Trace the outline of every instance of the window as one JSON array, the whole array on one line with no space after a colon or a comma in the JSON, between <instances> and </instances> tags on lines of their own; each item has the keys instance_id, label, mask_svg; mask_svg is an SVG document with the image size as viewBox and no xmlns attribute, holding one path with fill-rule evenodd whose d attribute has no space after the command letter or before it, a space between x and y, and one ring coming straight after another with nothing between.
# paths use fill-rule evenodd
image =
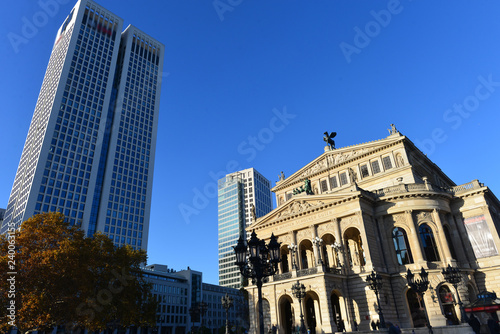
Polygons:
<instances>
[{"instance_id":1,"label":"window","mask_svg":"<svg viewBox=\"0 0 500 334\"><path fill-rule=\"evenodd\" d=\"M325 192L328 191L327 183L326 180L323 180L320 182L321 186L321 192Z\"/></svg>"},{"instance_id":2,"label":"window","mask_svg":"<svg viewBox=\"0 0 500 334\"><path fill-rule=\"evenodd\" d=\"M380 172L380 168L379 163L378 161L373 161L371 162L372 170L373 174L376 174Z\"/></svg>"},{"instance_id":3,"label":"window","mask_svg":"<svg viewBox=\"0 0 500 334\"><path fill-rule=\"evenodd\" d=\"M340 176L340 184L341 186L347 184L347 176L345 172L343 173L341 173Z\"/></svg>"},{"instance_id":4,"label":"window","mask_svg":"<svg viewBox=\"0 0 500 334\"><path fill-rule=\"evenodd\" d=\"M419 228L420 238L426 259L428 261L440 261L440 258L432 231L428 225L424 223L425 224L421 224Z\"/></svg>"},{"instance_id":5,"label":"window","mask_svg":"<svg viewBox=\"0 0 500 334\"><path fill-rule=\"evenodd\" d=\"M383 157L383 165L385 170L393 168L392 167L392 165L391 160L389 156L385 156L387 157Z\"/></svg>"},{"instance_id":6,"label":"window","mask_svg":"<svg viewBox=\"0 0 500 334\"><path fill-rule=\"evenodd\" d=\"M330 178L330 188L332 189L338 187L337 177L335 176L334 176Z\"/></svg>"},{"instance_id":7,"label":"window","mask_svg":"<svg viewBox=\"0 0 500 334\"><path fill-rule=\"evenodd\" d=\"M361 165L360 167L361 173L361 177L364 178L370 175L369 174L369 173L367 165Z\"/></svg>"},{"instance_id":8,"label":"window","mask_svg":"<svg viewBox=\"0 0 500 334\"><path fill-rule=\"evenodd\" d=\"M409 245L406 233L404 229L398 227L393 229L392 235L398 263L402 265L413 263L411 252L407 245Z\"/></svg>"}]
</instances>

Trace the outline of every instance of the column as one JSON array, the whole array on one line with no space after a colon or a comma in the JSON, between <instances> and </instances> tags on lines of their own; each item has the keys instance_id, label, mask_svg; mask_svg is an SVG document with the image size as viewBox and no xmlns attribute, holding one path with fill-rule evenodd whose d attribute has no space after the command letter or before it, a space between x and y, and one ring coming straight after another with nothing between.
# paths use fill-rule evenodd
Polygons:
<instances>
[{"instance_id":1,"label":"column","mask_svg":"<svg viewBox=\"0 0 500 334\"><path fill-rule=\"evenodd\" d=\"M371 258L371 254L370 247L367 237L367 226L370 226L370 224L366 224L364 218L363 212L361 211L356 214L356 215L361 222L361 226L363 227L364 231L359 231L360 233L360 239L361 245L360 243L359 248L363 250L365 261L364 267L369 268L367 269L373 268L373 263ZM360 257L360 263L362 260ZM361 257L361 253L360 256Z\"/></svg>"},{"instance_id":2,"label":"column","mask_svg":"<svg viewBox=\"0 0 500 334\"><path fill-rule=\"evenodd\" d=\"M346 256L345 246L341 231L340 219L338 218L333 218L332 221L337 228L337 233L335 237L335 241L339 243L341 246L341 248L338 255L340 257L343 268L349 268L348 264L349 262Z\"/></svg>"},{"instance_id":3,"label":"column","mask_svg":"<svg viewBox=\"0 0 500 334\"><path fill-rule=\"evenodd\" d=\"M318 246L316 243L315 239L317 236L316 226L314 225L310 225L309 227L312 233L311 232L312 236L313 243L312 241L313 247L314 264L310 267L315 267L319 265Z\"/></svg>"},{"instance_id":4,"label":"column","mask_svg":"<svg viewBox=\"0 0 500 334\"><path fill-rule=\"evenodd\" d=\"M413 219L412 210L405 211L406 217L412 230L407 233L408 240L410 244L412 253L414 258L414 263L420 263L425 262L423 256L420 242L419 237L418 227Z\"/></svg>"},{"instance_id":5,"label":"column","mask_svg":"<svg viewBox=\"0 0 500 334\"><path fill-rule=\"evenodd\" d=\"M442 223L438 209L434 209L432 213L434 221L436 222L437 228L436 234L437 234L441 248L443 252L443 257L445 257L441 260L446 264L451 262L452 258L448 243L445 236Z\"/></svg>"}]
</instances>

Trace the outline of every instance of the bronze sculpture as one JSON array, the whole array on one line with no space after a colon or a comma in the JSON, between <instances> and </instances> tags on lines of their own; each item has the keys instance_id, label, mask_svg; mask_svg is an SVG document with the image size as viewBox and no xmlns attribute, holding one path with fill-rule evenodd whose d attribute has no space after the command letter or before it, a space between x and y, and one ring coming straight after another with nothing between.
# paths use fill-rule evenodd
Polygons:
<instances>
[{"instance_id":1,"label":"bronze sculpture","mask_svg":"<svg viewBox=\"0 0 500 334\"><path fill-rule=\"evenodd\" d=\"M335 141L332 139L336 136L336 132L331 132L329 135L328 132L324 132L324 136L323 138L326 143L330 146L330 149L335 149Z\"/></svg>"}]
</instances>

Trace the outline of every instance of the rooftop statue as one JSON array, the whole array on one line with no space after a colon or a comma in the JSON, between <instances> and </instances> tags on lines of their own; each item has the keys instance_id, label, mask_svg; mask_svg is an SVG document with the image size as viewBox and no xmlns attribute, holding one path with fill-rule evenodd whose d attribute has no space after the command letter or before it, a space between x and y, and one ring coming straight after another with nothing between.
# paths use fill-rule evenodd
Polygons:
<instances>
[{"instance_id":1,"label":"rooftop statue","mask_svg":"<svg viewBox=\"0 0 500 334\"><path fill-rule=\"evenodd\" d=\"M389 129L388 130L390 134L391 135L395 134L399 132L396 128L394 124L390 124L391 128Z\"/></svg>"},{"instance_id":2,"label":"rooftop statue","mask_svg":"<svg viewBox=\"0 0 500 334\"><path fill-rule=\"evenodd\" d=\"M329 135L328 132L324 132L324 136L323 138L325 142L329 145L331 149L335 149L335 141L332 139L336 136L336 132L331 132Z\"/></svg>"},{"instance_id":3,"label":"rooftop statue","mask_svg":"<svg viewBox=\"0 0 500 334\"><path fill-rule=\"evenodd\" d=\"M304 185L303 185L300 187L293 189L293 194L295 195L299 194L303 192L306 192L307 195L312 195L313 193L311 186L311 183L309 179L305 179L304 181Z\"/></svg>"}]
</instances>

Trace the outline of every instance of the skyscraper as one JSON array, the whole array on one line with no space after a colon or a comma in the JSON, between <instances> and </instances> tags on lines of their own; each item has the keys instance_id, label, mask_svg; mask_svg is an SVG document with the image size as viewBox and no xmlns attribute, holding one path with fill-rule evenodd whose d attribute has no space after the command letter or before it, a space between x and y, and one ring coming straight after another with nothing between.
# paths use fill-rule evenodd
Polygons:
<instances>
[{"instance_id":1,"label":"skyscraper","mask_svg":"<svg viewBox=\"0 0 500 334\"><path fill-rule=\"evenodd\" d=\"M58 31L23 150L6 211L4 221L0 232L4 233L8 224L19 225L34 214L51 211L63 212L71 224L79 225L90 235L101 230L117 244L128 244L136 248L146 248L148 234L161 80L164 46L134 26L129 25L122 34L123 20L91 0L79 0Z\"/></svg>"},{"instance_id":2,"label":"skyscraper","mask_svg":"<svg viewBox=\"0 0 500 334\"><path fill-rule=\"evenodd\" d=\"M255 209L255 216L259 217L263 216L272 210L271 185L269 181L253 168L251 168L229 174L219 180L218 189L218 235L219 269L219 285L234 288L240 288L243 282L243 278L240 273L238 267L234 264L235 260L234 252L232 246L235 246L240 236L246 239L246 227L254 222L252 215L252 204Z\"/></svg>"}]
</instances>

